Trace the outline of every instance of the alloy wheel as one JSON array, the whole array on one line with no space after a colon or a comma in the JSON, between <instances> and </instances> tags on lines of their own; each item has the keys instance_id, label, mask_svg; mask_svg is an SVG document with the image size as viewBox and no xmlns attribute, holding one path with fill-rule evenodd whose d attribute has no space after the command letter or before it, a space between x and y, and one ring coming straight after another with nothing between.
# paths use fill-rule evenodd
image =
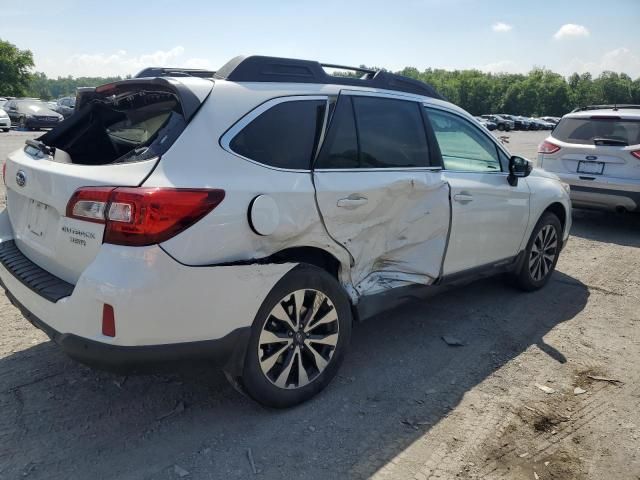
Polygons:
<instances>
[{"instance_id":1,"label":"alloy wheel","mask_svg":"<svg viewBox=\"0 0 640 480\"><path fill-rule=\"evenodd\" d=\"M539 282L548 275L552 268L557 254L558 240L556 230L553 225L545 225L538 233L533 243L529 259L529 272L534 281Z\"/></svg>"},{"instance_id":2,"label":"alloy wheel","mask_svg":"<svg viewBox=\"0 0 640 480\"><path fill-rule=\"evenodd\" d=\"M288 294L274 306L262 328L258 343L258 357L261 370L267 379L276 386L283 389L294 389L303 387L311 383L326 369L337 347L339 335L339 325L337 313L334 305L326 295L319 291L311 289L301 289Z\"/></svg>"}]
</instances>

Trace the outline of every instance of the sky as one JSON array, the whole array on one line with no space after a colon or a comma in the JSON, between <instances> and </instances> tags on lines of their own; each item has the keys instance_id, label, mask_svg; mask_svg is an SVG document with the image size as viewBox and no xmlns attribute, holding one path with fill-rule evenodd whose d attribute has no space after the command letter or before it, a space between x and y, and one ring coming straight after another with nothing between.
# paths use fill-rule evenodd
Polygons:
<instances>
[{"instance_id":1,"label":"sky","mask_svg":"<svg viewBox=\"0 0 640 480\"><path fill-rule=\"evenodd\" d=\"M146 66L167 66L217 69L234 56L256 54L311 59L333 64L377 66L397 71L409 65L417 68L476 69L491 72L525 73L534 67L544 67L567 76L576 71L597 74L605 70L628 73L634 79L640 77L640 0L518 0L500 1L466 0L353 0L293 1L260 0L210 1L170 0L97 2L89 0L0 0L0 38L33 52L36 68L50 76L104 76L134 74Z\"/></svg>"}]
</instances>

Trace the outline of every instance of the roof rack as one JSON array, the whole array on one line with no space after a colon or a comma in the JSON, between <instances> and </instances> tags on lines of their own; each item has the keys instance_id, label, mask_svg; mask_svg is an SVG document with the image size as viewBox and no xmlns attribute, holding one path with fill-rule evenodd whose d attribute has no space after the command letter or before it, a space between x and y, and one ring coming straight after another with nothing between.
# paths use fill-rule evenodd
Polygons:
<instances>
[{"instance_id":1,"label":"roof rack","mask_svg":"<svg viewBox=\"0 0 640 480\"><path fill-rule=\"evenodd\" d=\"M203 78L213 78L216 72L215 71L200 69L175 68L169 67L150 67L144 69L137 74L134 78L161 77L183 77L187 76Z\"/></svg>"},{"instance_id":2,"label":"roof rack","mask_svg":"<svg viewBox=\"0 0 640 480\"><path fill-rule=\"evenodd\" d=\"M571 113L583 111L595 110L606 109L611 109L615 110L622 109L640 109L640 105L634 104L609 104L605 105L592 105L580 107L575 108Z\"/></svg>"},{"instance_id":3,"label":"roof rack","mask_svg":"<svg viewBox=\"0 0 640 480\"><path fill-rule=\"evenodd\" d=\"M229 61L215 73L214 78L223 79L236 82L272 82L334 84L385 89L421 95L439 99L444 99L434 88L427 84L417 80L384 71L358 67L352 67L330 64L322 64L316 61L262 56L238 56ZM361 77L353 76L340 76L328 74L323 68L331 68L362 73Z\"/></svg>"}]
</instances>

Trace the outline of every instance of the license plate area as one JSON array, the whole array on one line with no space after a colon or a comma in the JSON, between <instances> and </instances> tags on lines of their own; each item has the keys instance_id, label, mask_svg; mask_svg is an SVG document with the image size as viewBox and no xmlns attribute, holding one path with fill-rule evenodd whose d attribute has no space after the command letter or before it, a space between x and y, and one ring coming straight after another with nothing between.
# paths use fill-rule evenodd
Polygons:
<instances>
[{"instance_id":1,"label":"license plate area","mask_svg":"<svg viewBox=\"0 0 640 480\"><path fill-rule=\"evenodd\" d=\"M578 161L577 173L581 173L595 175L602 175L604 170L605 162L582 161Z\"/></svg>"},{"instance_id":2,"label":"license plate area","mask_svg":"<svg viewBox=\"0 0 640 480\"><path fill-rule=\"evenodd\" d=\"M50 207L47 204L31 199L30 202L27 226L27 230L34 236L39 237L43 237L46 230L48 216Z\"/></svg>"}]
</instances>

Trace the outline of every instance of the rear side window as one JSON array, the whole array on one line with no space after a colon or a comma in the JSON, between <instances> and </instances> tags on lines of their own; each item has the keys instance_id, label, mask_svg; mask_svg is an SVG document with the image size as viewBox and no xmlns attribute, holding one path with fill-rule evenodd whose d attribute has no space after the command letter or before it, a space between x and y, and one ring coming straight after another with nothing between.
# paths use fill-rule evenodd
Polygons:
<instances>
[{"instance_id":1,"label":"rear side window","mask_svg":"<svg viewBox=\"0 0 640 480\"><path fill-rule=\"evenodd\" d=\"M482 132L474 125L459 116L439 110L429 108L428 117L434 131L441 153L445 169L454 171L477 172L500 172L501 168L498 156L497 146Z\"/></svg>"},{"instance_id":2,"label":"rear side window","mask_svg":"<svg viewBox=\"0 0 640 480\"><path fill-rule=\"evenodd\" d=\"M591 118L563 118L554 130L552 136L557 139L566 143L585 144L589 144L600 143L606 145L635 145L640 144L640 120L626 120L618 118L608 118L604 117L596 118Z\"/></svg>"},{"instance_id":3,"label":"rear side window","mask_svg":"<svg viewBox=\"0 0 640 480\"><path fill-rule=\"evenodd\" d=\"M346 96L339 99L324 149L317 164L318 168L405 168L429 166L430 162L426 132L418 103L409 101L363 96Z\"/></svg>"},{"instance_id":4,"label":"rear side window","mask_svg":"<svg viewBox=\"0 0 640 480\"><path fill-rule=\"evenodd\" d=\"M303 100L299 101L289 101L277 104L254 119L235 136L230 143L230 148L235 152L245 157L270 166L289 169L309 169L318 140L323 121L326 102L322 100Z\"/></svg>"}]
</instances>

